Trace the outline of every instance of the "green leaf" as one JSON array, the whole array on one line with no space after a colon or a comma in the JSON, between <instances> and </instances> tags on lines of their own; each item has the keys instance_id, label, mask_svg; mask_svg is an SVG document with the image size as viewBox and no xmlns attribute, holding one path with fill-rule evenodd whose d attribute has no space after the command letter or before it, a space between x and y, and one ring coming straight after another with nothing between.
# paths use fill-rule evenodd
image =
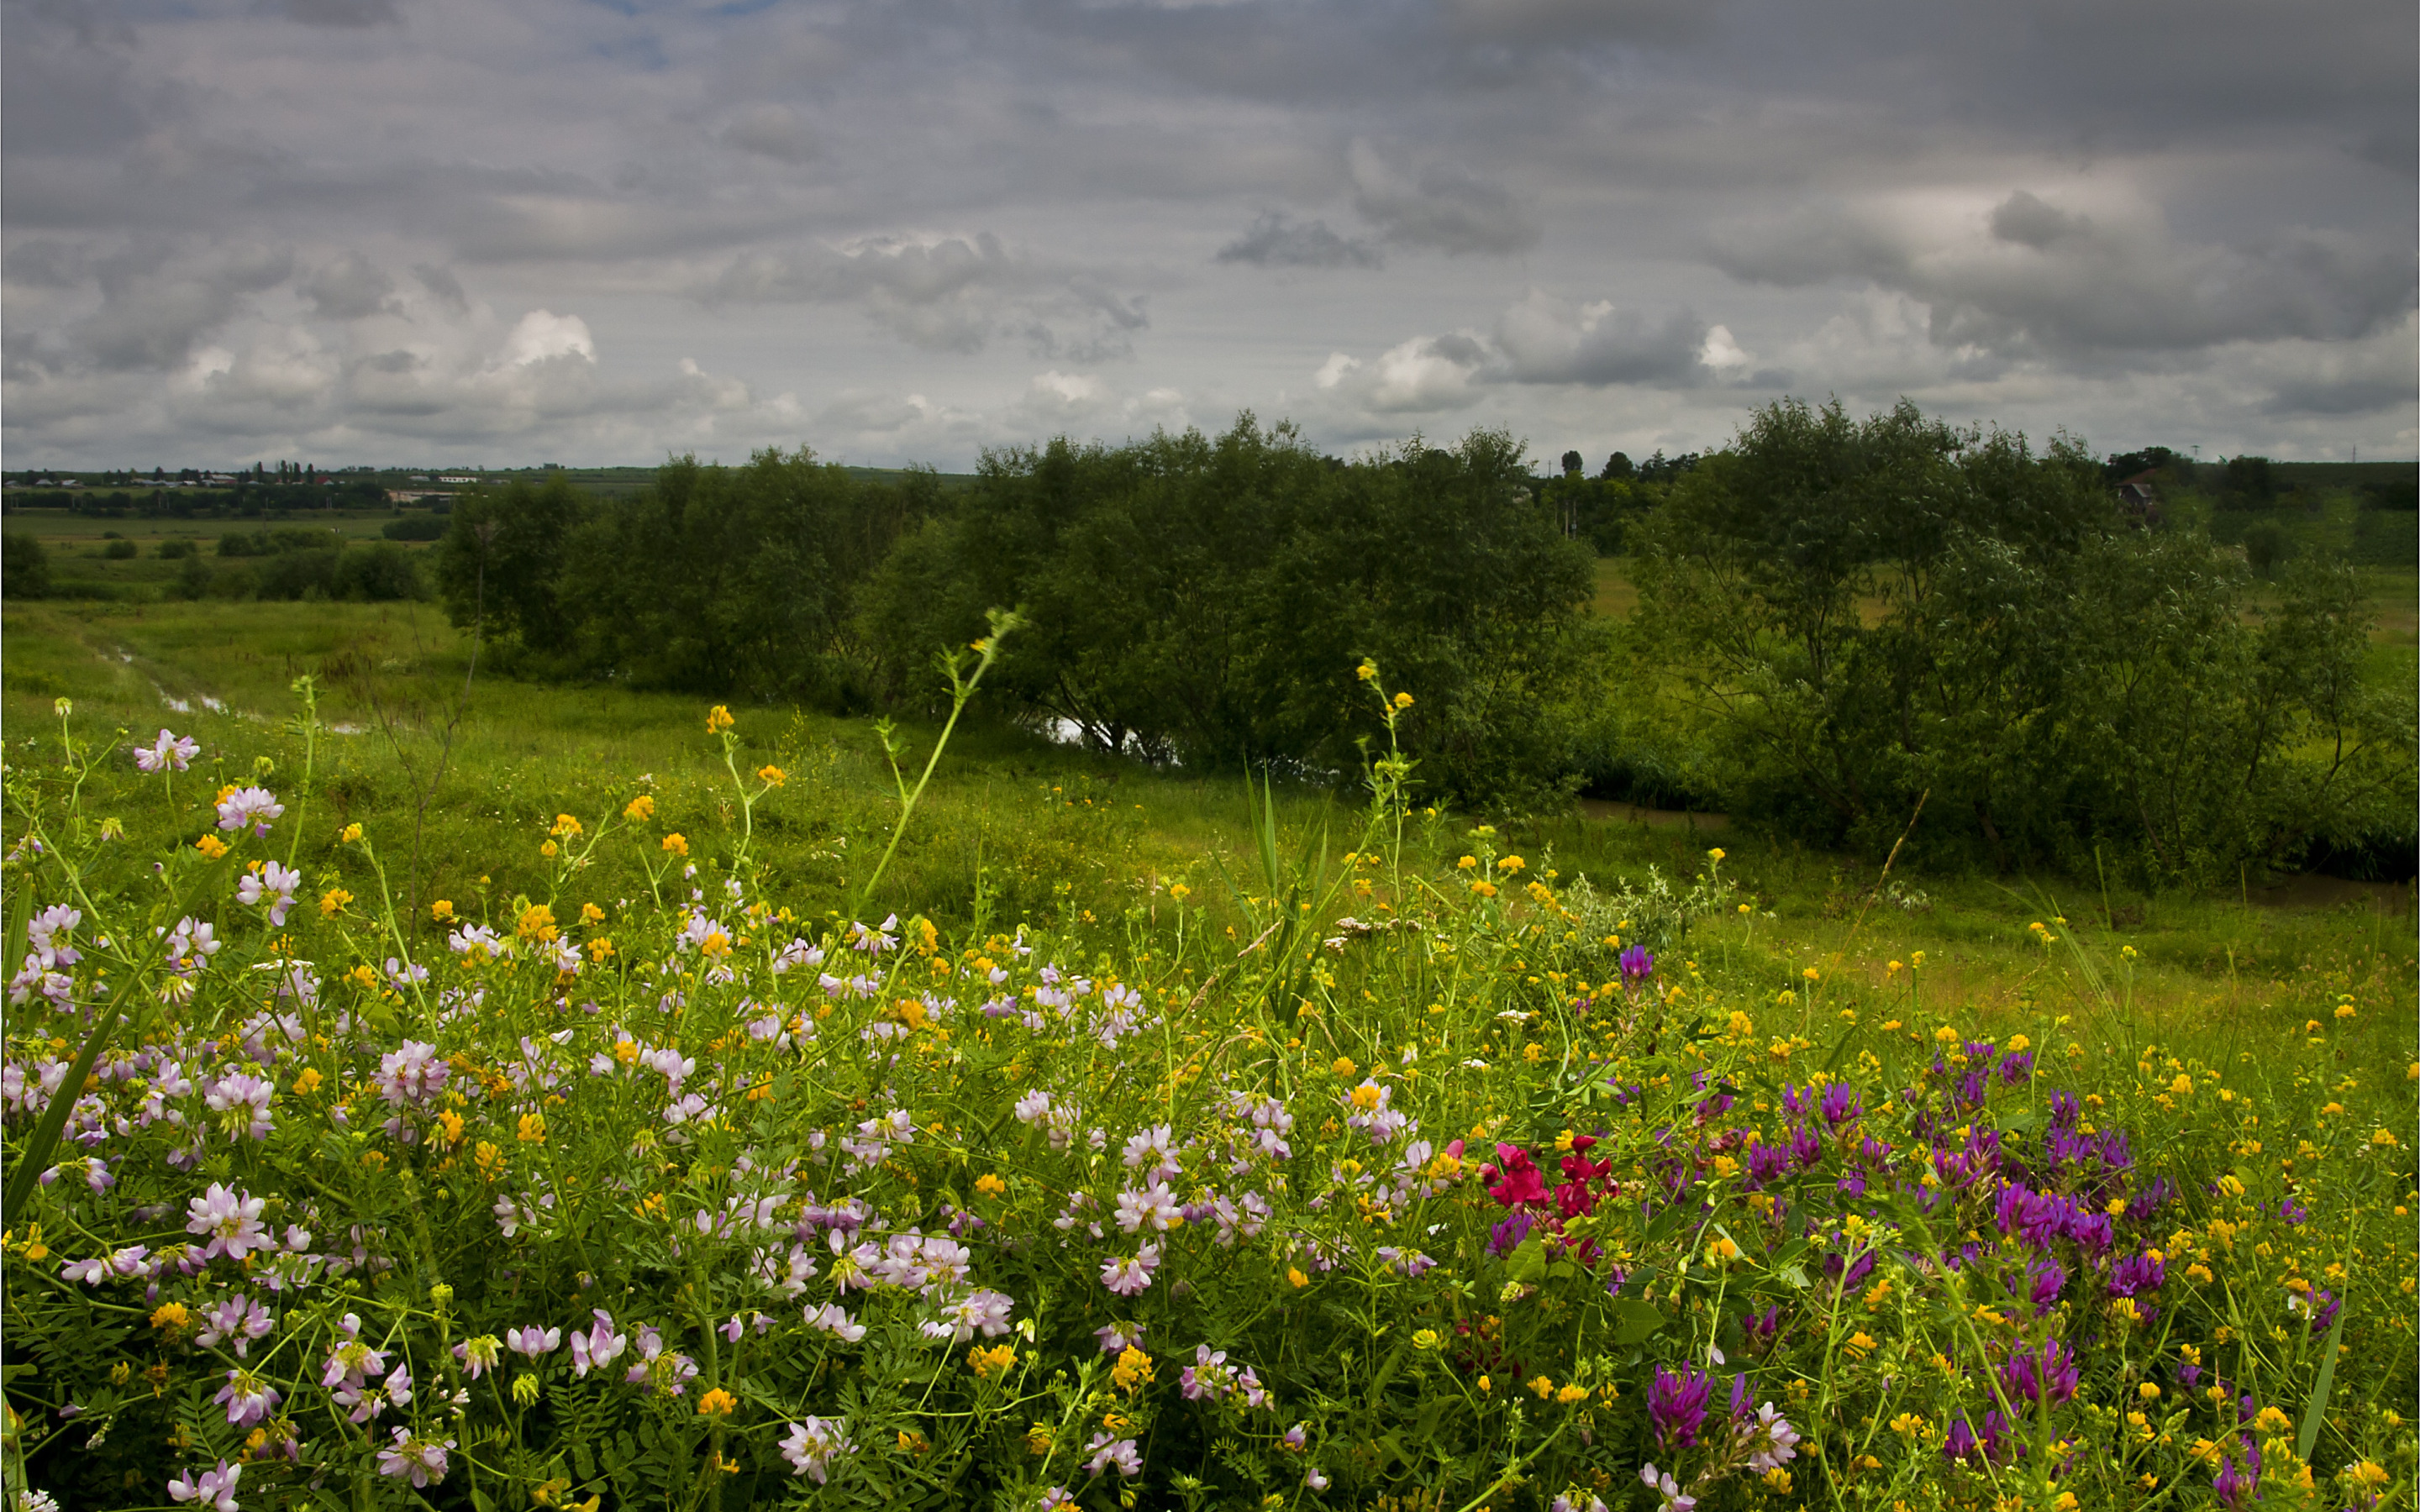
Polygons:
<instances>
[{"instance_id":1,"label":"green leaf","mask_svg":"<svg viewBox=\"0 0 2420 1512\"><path fill-rule=\"evenodd\" d=\"M1544 1279L1547 1268L1542 1242L1535 1236L1523 1242L1506 1258L1507 1273L1513 1281L1533 1285Z\"/></svg>"},{"instance_id":2,"label":"green leaf","mask_svg":"<svg viewBox=\"0 0 2420 1512\"><path fill-rule=\"evenodd\" d=\"M1612 1301L1612 1342L1617 1347L1625 1347L1641 1343L1665 1326L1667 1319L1659 1310L1641 1300L1631 1298L1617 1298Z\"/></svg>"},{"instance_id":3,"label":"green leaf","mask_svg":"<svg viewBox=\"0 0 2420 1512\"><path fill-rule=\"evenodd\" d=\"M2324 1420L2326 1404L2332 1389L2342 1334L2350 1310L2340 1303L2335 1320L2330 1331L2322 1364L2306 1406L2298 1438L2297 1457L2307 1463Z\"/></svg>"}]
</instances>

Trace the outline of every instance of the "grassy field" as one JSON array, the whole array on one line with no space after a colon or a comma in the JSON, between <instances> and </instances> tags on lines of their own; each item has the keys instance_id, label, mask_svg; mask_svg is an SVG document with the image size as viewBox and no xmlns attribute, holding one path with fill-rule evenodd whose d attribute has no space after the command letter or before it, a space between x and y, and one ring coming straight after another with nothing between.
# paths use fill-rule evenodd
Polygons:
<instances>
[{"instance_id":1,"label":"grassy field","mask_svg":"<svg viewBox=\"0 0 2420 1512\"><path fill-rule=\"evenodd\" d=\"M593 825L642 791L693 845L728 850L746 825L778 885L825 909L842 908L889 833L893 782L873 725L768 706L737 708L741 771L778 765L788 779L746 817L702 719L703 701L602 686L543 687L469 669L466 640L426 605L40 603L6 608L5 700L11 744L42 743L54 697L73 698L82 728L128 732L101 779L146 802L123 746L165 725L202 740L212 780L250 779L250 751L269 751L283 784L300 776L294 680L315 676L327 736L317 754L317 813L305 847L339 866L333 830L350 819L371 824L409 864L411 898L504 899L538 889L549 866L538 850L559 812ZM2412 1002L2412 890L2305 877L2216 897L2151 896L2071 880L1893 874L1884 893L1871 868L1698 819L1595 806L1572 816L1511 824L1497 843L1602 888L1657 871L1685 881L1722 845L1725 872L1755 903L1750 916L1705 922L1694 944L1786 986L1810 964L1844 992L1895 989L1890 964L1924 951L1930 981L1985 1018L2085 1005L2095 992L2068 949L2045 950L2027 926L2063 916L2105 966L2132 947L2134 1000L2155 1018L2234 1035L2352 982ZM1240 783L1100 758L978 717L959 731L876 902L964 921L982 904L991 920L1150 922L1178 882L1212 902L1255 868L1248 798ZM1352 804L1318 791L1278 791L1280 845L1334 856L1351 845L1359 815ZM640 846L602 852L613 885L635 894L649 887ZM1423 845L1449 860L1468 822L1440 815ZM933 732L903 730L912 778Z\"/></svg>"},{"instance_id":2,"label":"grassy field","mask_svg":"<svg viewBox=\"0 0 2420 1512\"><path fill-rule=\"evenodd\" d=\"M1605 810L1496 826L1412 806L1395 827L1326 793L1280 789L1264 844L1243 783L1097 758L992 721L961 726L906 832L877 728L764 704L733 708L729 747L702 700L502 677L427 605L53 601L0 606L13 930L42 949L11 1017L10 1168L42 1171L71 1106L123 1136L19 1189L4 1258L23 1476L72 1504L156 1504L212 1477L262 1505L318 1478L368 1506L410 1460L440 1506L820 1504L1164 1506L1631 1507L1649 1455L1715 1512L1784 1505L2170 1509L2238 1495L2240 1458L2263 1435L2265 1504L2290 1505L2304 1464L2339 1507L2412 1476L2409 1115L2415 958L2411 889L2304 885L2226 897L2141 896L2065 879L1890 876L1699 816ZM131 1022L79 1099L34 1120L99 1003ZM201 745L184 775L138 773L129 748L167 727ZM264 834L209 806L235 783L271 788L284 808ZM1733 1414L1680 1431L1737 1373ZM367 1395L396 1411L364 1435L345 1410ZM911 782L936 733L898 731Z\"/></svg>"}]
</instances>

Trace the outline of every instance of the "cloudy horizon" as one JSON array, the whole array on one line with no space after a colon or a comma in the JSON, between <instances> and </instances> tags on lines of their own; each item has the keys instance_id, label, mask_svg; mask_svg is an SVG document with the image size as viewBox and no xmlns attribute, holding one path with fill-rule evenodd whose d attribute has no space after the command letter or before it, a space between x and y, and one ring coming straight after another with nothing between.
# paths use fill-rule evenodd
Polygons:
<instances>
[{"instance_id":1,"label":"cloudy horizon","mask_svg":"<svg viewBox=\"0 0 2420 1512\"><path fill-rule=\"evenodd\" d=\"M1947 420L2077 436L2100 453L2151 444L2312 460L2420 454L2420 25L2409 2L1847 0L1820 8L1765 0L1245 0L1231 3L525 0L0 0L0 439L8 467L628 463L805 445L832 461L966 469L985 446L1285 418L1332 451L1502 426L1544 456L1705 450L1782 394L1880 409L1904 395Z\"/></svg>"}]
</instances>

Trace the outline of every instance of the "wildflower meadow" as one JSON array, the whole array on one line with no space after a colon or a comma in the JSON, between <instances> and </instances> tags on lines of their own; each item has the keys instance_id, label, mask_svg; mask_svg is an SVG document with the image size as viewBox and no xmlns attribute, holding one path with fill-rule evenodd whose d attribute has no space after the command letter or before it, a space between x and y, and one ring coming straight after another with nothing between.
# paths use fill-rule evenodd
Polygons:
<instances>
[{"instance_id":1,"label":"wildflower meadow","mask_svg":"<svg viewBox=\"0 0 2420 1512\"><path fill-rule=\"evenodd\" d=\"M1409 798L1413 764L1379 743L1351 826L1295 856L1266 823L1249 875L1164 887L1150 915L1062 928L990 918L946 931L910 909L798 910L752 853L756 809L790 777L742 759L728 710L704 721L728 772L731 824L695 843L636 779L609 809L557 816L543 837L549 884L510 899L407 901L387 871L400 836L315 805L312 770L213 784L191 738L94 736L62 699L53 738L11 748L7 780L6 1473L10 1507L742 1507L1613 1509L2366 1508L2412 1505L2414 1180L2409 1026L2391 998L2350 989L2220 1055L2136 1015L2127 950L2100 951L2049 916L2032 933L2095 985L2086 1008L1982 1032L1912 956L1881 996L1841 994L1813 966L1783 988L1726 963L1757 917L1714 848L1687 879L1582 879ZM989 645L948 664L957 710L991 665ZM1388 723L1415 702L1363 663L1361 683ZM615 854L643 867L643 889L596 886ZM103 817L88 795L105 782L144 795ZM894 848L924 788L902 770Z\"/></svg>"}]
</instances>

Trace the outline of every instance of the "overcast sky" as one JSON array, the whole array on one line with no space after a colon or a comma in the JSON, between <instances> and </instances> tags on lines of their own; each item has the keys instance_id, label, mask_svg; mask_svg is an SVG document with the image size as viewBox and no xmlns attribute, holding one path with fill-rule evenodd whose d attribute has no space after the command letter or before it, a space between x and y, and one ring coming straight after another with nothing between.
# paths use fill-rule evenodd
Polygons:
<instances>
[{"instance_id":1,"label":"overcast sky","mask_svg":"<svg viewBox=\"0 0 2420 1512\"><path fill-rule=\"evenodd\" d=\"M1330 449L1502 425L1544 457L1717 446L1753 406L1786 393L1880 409L1904 393L1947 418L2077 434L2101 452L2154 442L2308 459L2420 451L2420 318L2415 318L2420 12L2410 0L1249 0L1232 4L731 0L0 0L0 419L8 466L653 463L674 451L734 460L775 443L853 463L966 467L989 444L1288 417Z\"/></svg>"}]
</instances>

